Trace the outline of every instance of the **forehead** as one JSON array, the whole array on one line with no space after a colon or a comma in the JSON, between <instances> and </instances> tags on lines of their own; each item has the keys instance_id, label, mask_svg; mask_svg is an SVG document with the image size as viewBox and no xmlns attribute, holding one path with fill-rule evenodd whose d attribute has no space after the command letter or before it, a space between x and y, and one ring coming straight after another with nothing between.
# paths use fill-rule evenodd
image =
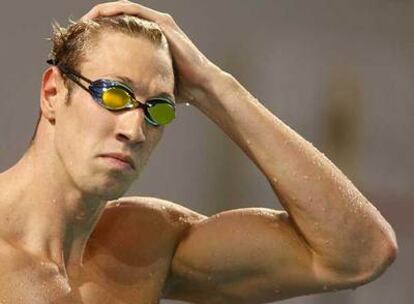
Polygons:
<instances>
[{"instance_id":1,"label":"forehead","mask_svg":"<svg viewBox=\"0 0 414 304\"><path fill-rule=\"evenodd\" d=\"M167 47L164 45L157 45L146 37L138 36L130 36L123 33L107 32L100 34L97 41L86 53L85 60L81 67L81 73L93 80L100 78L108 77L117 80L130 79L132 83L127 83L135 89L137 95L145 98L157 95L164 92L172 95L174 90L174 77L172 64L172 60Z\"/></svg>"}]
</instances>

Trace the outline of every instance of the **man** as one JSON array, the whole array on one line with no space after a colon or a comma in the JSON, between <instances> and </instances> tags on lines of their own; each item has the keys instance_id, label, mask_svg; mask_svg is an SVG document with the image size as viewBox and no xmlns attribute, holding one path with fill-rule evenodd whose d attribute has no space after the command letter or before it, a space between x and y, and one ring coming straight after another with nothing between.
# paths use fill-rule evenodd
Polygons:
<instances>
[{"instance_id":1,"label":"man","mask_svg":"<svg viewBox=\"0 0 414 304\"><path fill-rule=\"evenodd\" d=\"M397 245L393 230L376 209L326 157L261 105L231 76L205 58L169 16L127 0L97 5L69 30L55 35L53 57L42 79L40 102L41 116L32 146L17 164L0 175L1 249L0 295L3 303L157 303L162 297L197 303L264 303L301 295L356 287L377 278L396 257ZM160 138L164 127L174 116L176 102L189 102L214 121L242 149L264 174L286 211L252 208L226 211L209 218L168 201L144 197L119 198L137 177ZM133 30L126 17L112 17L120 14L135 16L157 23L166 37L157 35L156 25L144 25ZM129 30L120 30L112 24L123 22Z\"/></svg>"}]
</instances>

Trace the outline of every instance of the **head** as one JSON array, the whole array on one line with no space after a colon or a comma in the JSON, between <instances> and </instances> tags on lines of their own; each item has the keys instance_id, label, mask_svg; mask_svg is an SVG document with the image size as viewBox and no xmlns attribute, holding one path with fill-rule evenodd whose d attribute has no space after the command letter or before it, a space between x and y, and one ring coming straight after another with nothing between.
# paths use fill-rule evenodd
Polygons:
<instances>
[{"instance_id":1,"label":"head","mask_svg":"<svg viewBox=\"0 0 414 304\"><path fill-rule=\"evenodd\" d=\"M157 127L150 125L145 121L142 109L136 109L113 112L102 107L95 102L90 94L65 76L57 67L53 65L43 75L41 91L41 114L33 141L33 145L44 145L53 164L67 176L74 185L86 193L108 199L113 199L123 194L138 176L161 137L164 127ZM175 85L172 60L166 39L156 24L135 17L121 16L100 18L95 20L73 23L66 29L55 25L52 39L53 45L51 57L61 64L92 80L103 79L111 79L128 84L134 91L136 99L143 102L162 93L173 95ZM136 165L134 170L121 170L113 159L101 155L111 153L119 153L130 156Z\"/></svg>"}]
</instances>

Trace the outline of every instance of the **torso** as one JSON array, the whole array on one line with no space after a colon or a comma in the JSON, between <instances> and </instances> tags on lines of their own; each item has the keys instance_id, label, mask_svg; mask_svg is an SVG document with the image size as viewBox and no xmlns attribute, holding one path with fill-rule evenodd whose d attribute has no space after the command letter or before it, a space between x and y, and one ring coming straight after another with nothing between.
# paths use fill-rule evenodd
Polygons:
<instances>
[{"instance_id":1,"label":"torso","mask_svg":"<svg viewBox=\"0 0 414 304\"><path fill-rule=\"evenodd\" d=\"M167 280L171 262L177 245L192 221L201 219L197 214L177 205L158 200L150 201L146 198L142 198L132 203L124 202L119 205L112 205L107 207L90 238L84 254L83 266L79 266L78 276L72 277L68 273L69 281L64 277L52 263L40 263L4 242L1 247L0 258L0 304L21 304L25 303L38 304L54 303L65 304L105 304L129 303L152 304L159 303Z\"/></svg>"}]
</instances>

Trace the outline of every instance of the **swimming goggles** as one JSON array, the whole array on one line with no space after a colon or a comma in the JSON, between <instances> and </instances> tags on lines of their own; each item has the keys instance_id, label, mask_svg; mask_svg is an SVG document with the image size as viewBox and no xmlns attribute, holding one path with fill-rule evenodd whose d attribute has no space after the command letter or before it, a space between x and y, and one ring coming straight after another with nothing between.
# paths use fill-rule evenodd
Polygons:
<instances>
[{"instance_id":1,"label":"swimming goggles","mask_svg":"<svg viewBox=\"0 0 414 304\"><path fill-rule=\"evenodd\" d=\"M150 99L143 103L136 100L133 90L127 85L121 82L107 79L100 79L93 81L62 65L58 64L53 59L47 61L48 64L57 66L62 73L85 90L90 93L94 100L96 102L101 106L111 111L117 111L129 109L142 108L144 112L145 120L150 124L154 126L166 125L175 119L175 104L169 96L161 95ZM81 79L90 85L87 87L80 82Z\"/></svg>"}]
</instances>

